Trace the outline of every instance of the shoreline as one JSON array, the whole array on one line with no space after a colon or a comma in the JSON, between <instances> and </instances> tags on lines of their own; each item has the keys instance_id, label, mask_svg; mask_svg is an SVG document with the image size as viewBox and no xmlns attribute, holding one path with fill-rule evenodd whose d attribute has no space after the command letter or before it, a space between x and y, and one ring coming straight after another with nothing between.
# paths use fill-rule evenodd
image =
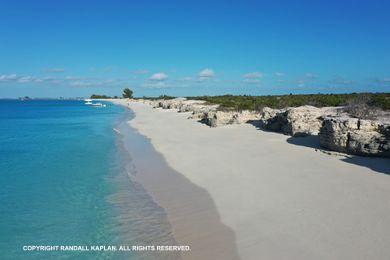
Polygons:
<instances>
[{"instance_id":1,"label":"shoreline","mask_svg":"<svg viewBox=\"0 0 390 260\"><path fill-rule=\"evenodd\" d=\"M124 147L129 155L135 168L131 170L132 174L128 176L143 187L157 204L162 207L166 214L176 243L180 246L190 246L191 251L187 252L181 252L180 259L240 259L237 252L234 235L230 228L221 223L214 201L206 190L192 183L182 175L171 168L160 153L156 151L150 142L149 138L141 134L129 124L134 118L125 121L118 131L122 135ZM174 254L166 254L154 257L165 259L164 257L172 257L176 259ZM154 234L158 236L162 234Z\"/></svg>"},{"instance_id":2,"label":"shoreline","mask_svg":"<svg viewBox=\"0 0 390 260\"><path fill-rule=\"evenodd\" d=\"M384 170L389 159L356 157L357 161L350 161L342 156L324 154L315 150L308 138L296 139L302 142L289 142L289 137L280 134L261 131L250 125L233 125L212 129L193 120L186 120L188 114L165 110L154 109L144 104L130 103L130 107L137 117L130 122L131 126L150 139L155 149L162 154L168 165L191 182L207 191L214 201L222 223L231 228L235 234L239 255L242 259L278 259L282 258L299 259L316 259L320 258L333 259L347 258L364 259L370 258L385 259L390 253L387 245L390 241L389 220L385 217L390 214L390 205L387 199L390 195L390 176L376 171L375 166L380 165ZM127 106L126 100L114 102Z\"/></svg>"},{"instance_id":3,"label":"shoreline","mask_svg":"<svg viewBox=\"0 0 390 260\"><path fill-rule=\"evenodd\" d=\"M130 111L124 108L125 114L117 121L113 130L116 136L116 145L118 154L116 157L118 161L117 175L113 176L112 182L115 183L115 192L109 196L107 200L114 205L117 213L116 220L123 228L120 228L122 235L120 238L122 245L130 245L145 246L151 244L149 234L158 234L153 241L153 245L175 245L175 241L172 235L170 224L165 213L164 209L160 207L144 188L144 187L133 178L134 173L134 161L126 147L124 132L127 136L127 121L131 119ZM141 250L133 253L144 259L158 259L163 260L179 259L177 252L171 251L165 251Z\"/></svg>"}]
</instances>

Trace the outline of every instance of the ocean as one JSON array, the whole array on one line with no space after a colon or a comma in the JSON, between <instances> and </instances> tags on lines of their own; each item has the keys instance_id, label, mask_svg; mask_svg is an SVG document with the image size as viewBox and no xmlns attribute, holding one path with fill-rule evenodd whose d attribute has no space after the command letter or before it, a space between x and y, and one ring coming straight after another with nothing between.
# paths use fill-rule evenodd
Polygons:
<instances>
[{"instance_id":1,"label":"ocean","mask_svg":"<svg viewBox=\"0 0 390 260\"><path fill-rule=\"evenodd\" d=\"M175 244L171 229L163 209L158 206L141 186L131 178L136 168L124 146L120 134L113 130L125 120L129 120L132 116L131 112L122 107L107 103L107 107L93 107L85 105L83 101L53 100L0 100L0 259L19 259L27 257L31 259L56 258L71 259L175 259L179 256L172 254L157 254L151 251L118 251L119 246L140 246L160 244ZM78 250L58 250L50 246L79 246ZM83 245L85 250L97 246L102 246L100 251L96 250L82 251ZM34 246L46 246L46 251L35 250ZM109 246L114 246L117 250L105 250Z\"/></svg>"}]
</instances>

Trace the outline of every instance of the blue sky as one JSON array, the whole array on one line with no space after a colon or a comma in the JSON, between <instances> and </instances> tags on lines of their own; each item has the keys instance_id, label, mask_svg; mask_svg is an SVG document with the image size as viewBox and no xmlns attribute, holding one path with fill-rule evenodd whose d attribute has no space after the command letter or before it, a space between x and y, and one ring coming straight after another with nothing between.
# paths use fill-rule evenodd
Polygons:
<instances>
[{"instance_id":1,"label":"blue sky","mask_svg":"<svg viewBox=\"0 0 390 260\"><path fill-rule=\"evenodd\" d=\"M93 93L119 95L124 87L131 87L137 96L166 94L179 96L188 95L247 94L258 95L300 93L390 92L390 1L319 1L315 0L287 1L99 1L34 1L2 0L0 4L0 97L15 97L27 95L36 97L77 96L88 96Z\"/></svg>"}]
</instances>

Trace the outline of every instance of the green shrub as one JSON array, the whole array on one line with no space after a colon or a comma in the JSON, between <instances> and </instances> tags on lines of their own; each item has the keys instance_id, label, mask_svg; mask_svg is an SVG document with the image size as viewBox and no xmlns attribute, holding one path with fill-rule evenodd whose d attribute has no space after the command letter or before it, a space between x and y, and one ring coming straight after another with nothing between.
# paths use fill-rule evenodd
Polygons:
<instances>
[{"instance_id":1,"label":"green shrub","mask_svg":"<svg viewBox=\"0 0 390 260\"><path fill-rule=\"evenodd\" d=\"M303 106L304 105L309 105L317 107L334 106L345 106L357 100L359 103L363 103L370 107L380 108L384 110L390 110L390 93L353 93L349 94L317 94L293 95L261 96L257 96L239 95L235 96L231 95L213 96L209 96L187 97L191 99L203 100L210 104L220 104L220 109L227 110L258 110L264 107L279 108Z\"/></svg>"},{"instance_id":2,"label":"green shrub","mask_svg":"<svg viewBox=\"0 0 390 260\"><path fill-rule=\"evenodd\" d=\"M93 99L111 99L111 97L106 95L104 95L92 94L90 98Z\"/></svg>"}]
</instances>

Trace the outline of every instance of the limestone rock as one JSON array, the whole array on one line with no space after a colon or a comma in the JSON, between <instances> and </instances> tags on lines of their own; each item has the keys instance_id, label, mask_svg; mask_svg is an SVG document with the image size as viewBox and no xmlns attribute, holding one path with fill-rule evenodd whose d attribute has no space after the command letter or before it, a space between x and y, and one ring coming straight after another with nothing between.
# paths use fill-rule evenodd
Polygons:
<instances>
[{"instance_id":1,"label":"limestone rock","mask_svg":"<svg viewBox=\"0 0 390 260\"><path fill-rule=\"evenodd\" d=\"M377 121L367 120L362 120L354 118L325 118L319 134L320 140L320 145L325 148L336 151L353 154L367 156L381 156L390 158L390 125L381 123Z\"/></svg>"},{"instance_id":2,"label":"limestone rock","mask_svg":"<svg viewBox=\"0 0 390 260\"><path fill-rule=\"evenodd\" d=\"M281 132L282 127L286 124L286 118L285 114L286 110L278 109L273 109L268 107L264 107L261 111L260 116L260 126L264 129L277 132Z\"/></svg>"},{"instance_id":3,"label":"limestone rock","mask_svg":"<svg viewBox=\"0 0 390 260\"><path fill-rule=\"evenodd\" d=\"M196 104L192 104L189 110L190 112L191 110L192 114L189 118L191 119L195 119L205 121L207 117L208 114L211 113L215 112L218 106L216 105L210 105Z\"/></svg>"},{"instance_id":4,"label":"limestone rock","mask_svg":"<svg viewBox=\"0 0 390 260\"><path fill-rule=\"evenodd\" d=\"M214 111L208 112L205 116L205 123L210 126L212 127L216 127L224 125L235 124L241 124L246 123L253 120L258 120L260 116L258 112L245 110L240 112L230 111Z\"/></svg>"},{"instance_id":5,"label":"limestone rock","mask_svg":"<svg viewBox=\"0 0 390 260\"><path fill-rule=\"evenodd\" d=\"M322 113L321 109L315 107L309 106L303 106L299 107L295 107L286 109L273 109L266 107L262 109L260 117L260 126L264 129L277 132L281 132L288 135L297 136L314 135L318 134L322 124L322 120L321 119Z\"/></svg>"},{"instance_id":6,"label":"limestone rock","mask_svg":"<svg viewBox=\"0 0 390 260\"><path fill-rule=\"evenodd\" d=\"M294 136L317 135L322 125L322 121L321 119L322 113L321 109L311 106L303 106L299 107L289 108L286 112L286 123L281 130L286 134Z\"/></svg>"}]
</instances>

